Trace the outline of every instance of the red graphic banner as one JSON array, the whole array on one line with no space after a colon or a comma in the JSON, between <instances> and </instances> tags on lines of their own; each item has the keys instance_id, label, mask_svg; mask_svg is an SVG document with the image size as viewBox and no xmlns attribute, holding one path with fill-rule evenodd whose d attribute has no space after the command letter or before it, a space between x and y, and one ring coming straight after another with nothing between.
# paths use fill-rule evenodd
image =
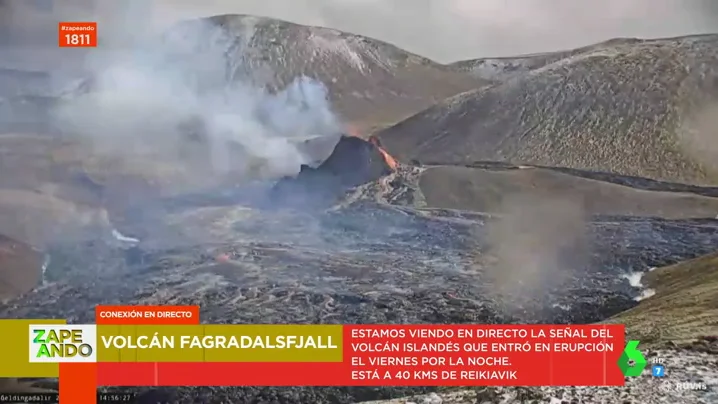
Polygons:
<instances>
[{"instance_id":1,"label":"red graphic banner","mask_svg":"<svg viewBox=\"0 0 718 404\"><path fill-rule=\"evenodd\" d=\"M335 363L314 363L280 362L268 363L204 362L170 363L135 362L104 362L89 364L61 364L60 403L95 402L95 386L475 386L546 385L623 386L625 379L617 364L625 345L625 327L620 325L347 325L343 327L343 361ZM170 308L184 315L167 315L168 307L135 307L137 311L161 311L164 325L175 317L178 324L199 323L198 307L174 307ZM97 313L104 313L98 323L107 324L113 321L106 308L98 308ZM117 315L117 323L128 324L127 315ZM148 324L148 314L137 319L139 323ZM127 308L111 308L119 313L128 313Z\"/></svg>"},{"instance_id":2,"label":"red graphic banner","mask_svg":"<svg viewBox=\"0 0 718 404\"><path fill-rule=\"evenodd\" d=\"M99 385L149 386L186 386L190 385L215 386L508 386L570 385L624 386L624 376L616 364L625 345L623 325L551 326L452 325L362 326L344 326L344 360L340 363L212 363L204 362L178 363L97 363ZM443 335L443 337L426 337L429 335ZM563 335L570 330L571 336Z\"/></svg>"}]
</instances>

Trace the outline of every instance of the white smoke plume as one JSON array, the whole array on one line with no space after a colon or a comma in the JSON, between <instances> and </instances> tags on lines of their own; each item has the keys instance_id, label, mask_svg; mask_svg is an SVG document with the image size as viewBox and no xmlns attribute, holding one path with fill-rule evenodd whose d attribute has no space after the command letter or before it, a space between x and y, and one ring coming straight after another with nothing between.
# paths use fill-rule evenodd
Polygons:
<instances>
[{"instance_id":1,"label":"white smoke plume","mask_svg":"<svg viewBox=\"0 0 718 404\"><path fill-rule=\"evenodd\" d=\"M275 93L248 81L226 79L234 74L235 64L241 62L243 49L234 47L236 39L225 35L219 28L206 25L197 30L198 23L179 25L161 41L130 47L130 51L89 55L88 64L94 76L90 92L62 105L55 113L61 126L67 132L92 138L98 146L124 153L158 155L162 158L181 157L186 144L190 136L201 137L209 146L207 158L216 174L235 173L258 167L266 174L277 176L295 174L306 160L291 138L337 133L339 125L329 106L326 86L306 77L298 78L283 90ZM204 41L211 45L196 53L192 45ZM202 35L190 41L179 40L187 35Z\"/></svg>"},{"instance_id":2,"label":"white smoke plume","mask_svg":"<svg viewBox=\"0 0 718 404\"><path fill-rule=\"evenodd\" d=\"M328 101L327 89L323 84L307 77L300 77L279 92L264 88L243 65L246 59L244 43L239 33L228 32L207 22L193 21L172 25L170 29L150 24L144 3L133 1L112 2L112 10L105 9L108 4L99 2L93 12L79 6L82 1L66 0L53 2L51 13L34 15L28 4L10 0L3 3L4 7L40 27L57 27L49 20L98 21L101 47L88 51L72 49L61 52L33 44L31 36L45 37L40 28L34 33L13 28L24 52L31 52L54 70L91 76L86 93L67 98L52 113L54 123L65 133L90 140L94 146L93 152L116 159L155 160L171 165L180 165L200 175L214 174L238 176L249 171L271 177L295 174L306 160L296 145L299 138L337 133L340 127Z\"/></svg>"},{"instance_id":3,"label":"white smoke plume","mask_svg":"<svg viewBox=\"0 0 718 404\"><path fill-rule=\"evenodd\" d=\"M66 132L92 138L96 145L107 151L122 153L153 153L168 157L167 153L180 152L177 148L187 141L183 136L189 131L200 132L211 145L210 161L217 173L225 173L234 168L242 168L252 160L259 159L273 172L279 175L293 174L305 160L290 138L335 133L338 127L327 101L326 90L322 84L306 78L299 78L282 91L276 94L238 82L212 88L195 88L189 84L182 64L171 66L154 66L136 55L130 61L113 63L105 69L97 72L92 91L62 105L55 113L61 126Z\"/></svg>"}]
</instances>

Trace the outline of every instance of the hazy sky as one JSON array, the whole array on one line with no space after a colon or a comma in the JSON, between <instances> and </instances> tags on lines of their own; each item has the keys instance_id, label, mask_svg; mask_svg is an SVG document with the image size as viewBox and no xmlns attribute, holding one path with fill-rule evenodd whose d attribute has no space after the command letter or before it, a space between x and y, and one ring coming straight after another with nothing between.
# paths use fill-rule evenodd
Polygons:
<instances>
[{"instance_id":1,"label":"hazy sky","mask_svg":"<svg viewBox=\"0 0 718 404\"><path fill-rule=\"evenodd\" d=\"M304 24L326 26L381 39L436 60L445 62L478 57L511 55L563 49L586 45L616 37L658 37L711 32L718 32L718 0L240 0L145 0L155 2L154 18L158 23L164 24L188 17L227 13L250 14L269 16Z\"/></svg>"},{"instance_id":2,"label":"hazy sky","mask_svg":"<svg viewBox=\"0 0 718 404\"><path fill-rule=\"evenodd\" d=\"M138 27L162 28L181 19L229 13L268 16L303 24L330 27L387 41L408 50L441 62L496 56L506 56L569 49L619 37L637 37L644 38L674 36L699 33L718 32L718 0L44 0L52 3L56 17L66 21L96 19L103 25L101 32L113 31L116 38L131 37ZM0 65L42 69L52 60L67 56L68 51L56 48L56 24L36 19L26 20L18 14L6 14L25 33L32 31L32 36L46 39L46 48L42 53L23 45L11 50L4 49ZM129 9L131 17L118 24L117 17L128 13L105 12L103 19L88 15L87 2L96 2L108 7ZM27 4L28 0L0 0L4 4ZM102 23L109 15L112 22Z\"/></svg>"}]
</instances>

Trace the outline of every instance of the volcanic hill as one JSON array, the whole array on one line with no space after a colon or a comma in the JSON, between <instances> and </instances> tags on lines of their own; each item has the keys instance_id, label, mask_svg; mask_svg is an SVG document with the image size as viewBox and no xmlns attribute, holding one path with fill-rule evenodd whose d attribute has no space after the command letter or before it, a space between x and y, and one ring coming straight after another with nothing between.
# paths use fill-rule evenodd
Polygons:
<instances>
[{"instance_id":1,"label":"volcanic hill","mask_svg":"<svg viewBox=\"0 0 718 404\"><path fill-rule=\"evenodd\" d=\"M221 15L178 23L164 35L165 42L177 50L177 57L188 56L194 60L203 60L198 55L210 55L202 64L221 53L225 67L223 73L228 80L245 80L267 88L282 88L299 76L309 76L327 85L332 103L343 119L351 121L363 130L386 126L422 110L445 98L486 84L486 81L375 39L327 28L300 25L276 19L246 15Z\"/></svg>"},{"instance_id":2,"label":"volcanic hill","mask_svg":"<svg viewBox=\"0 0 718 404\"><path fill-rule=\"evenodd\" d=\"M457 95L383 131L378 135L388 151L401 160L427 163L462 165L487 160L603 171L670 181L701 184L718 184L715 123L714 119L718 94L718 34L654 40L618 40L572 52L523 58L524 66L533 59L536 67L526 68L493 85ZM480 66L480 60L454 67L463 71L471 70L464 65Z\"/></svg>"}]
</instances>

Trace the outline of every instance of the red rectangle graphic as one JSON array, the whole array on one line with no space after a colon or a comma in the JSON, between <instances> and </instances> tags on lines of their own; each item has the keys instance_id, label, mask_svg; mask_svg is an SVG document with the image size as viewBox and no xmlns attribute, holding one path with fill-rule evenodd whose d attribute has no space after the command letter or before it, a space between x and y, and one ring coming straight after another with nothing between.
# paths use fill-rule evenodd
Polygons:
<instances>
[{"instance_id":1,"label":"red rectangle graphic","mask_svg":"<svg viewBox=\"0 0 718 404\"><path fill-rule=\"evenodd\" d=\"M96 324L101 325L186 325L199 324L199 306L151 306L130 305L126 306L97 306L95 311L96 313Z\"/></svg>"},{"instance_id":2,"label":"red rectangle graphic","mask_svg":"<svg viewBox=\"0 0 718 404\"><path fill-rule=\"evenodd\" d=\"M59 47L97 47L98 39L97 22L60 22L58 26L58 43Z\"/></svg>"}]
</instances>

